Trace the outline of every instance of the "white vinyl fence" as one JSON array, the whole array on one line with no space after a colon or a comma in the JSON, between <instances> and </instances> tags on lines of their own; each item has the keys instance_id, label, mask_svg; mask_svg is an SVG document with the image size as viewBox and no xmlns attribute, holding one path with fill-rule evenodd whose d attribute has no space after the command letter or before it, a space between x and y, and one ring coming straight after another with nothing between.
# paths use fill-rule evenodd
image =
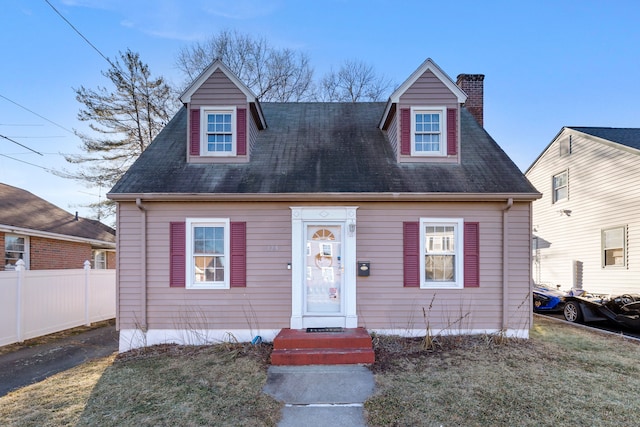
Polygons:
<instances>
[{"instance_id":1,"label":"white vinyl fence","mask_svg":"<svg viewBox=\"0 0 640 427\"><path fill-rule=\"evenodd\" d=\"M9 344L71 328L113 318L116 311L116 281L115 270L91 270L89 261L86 260L84 269L50 270L24 270L23 264L19 261L15 271L0 271L0 346Z\"/></svg>"}]
</instances>

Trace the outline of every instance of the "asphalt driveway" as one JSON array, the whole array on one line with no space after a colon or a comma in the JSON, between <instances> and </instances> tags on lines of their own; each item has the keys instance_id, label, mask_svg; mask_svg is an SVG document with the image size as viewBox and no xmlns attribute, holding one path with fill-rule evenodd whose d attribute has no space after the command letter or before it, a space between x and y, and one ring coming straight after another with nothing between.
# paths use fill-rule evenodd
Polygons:
<instances>
[{"instance_id":1,"label":"asphalt driveway","mask_svg":"<svg viewBox=\"0 0 640 427\"><path fill-rule=\"evenodd\" d=\"M17 350L0 356L0 397L5 395L11 391L43 380L50 376L76 366L93 359L108 356L118 350L118 333L113 325L94 329L75 335L66 337L47 343Z\"/></svg>"}]
</instances>

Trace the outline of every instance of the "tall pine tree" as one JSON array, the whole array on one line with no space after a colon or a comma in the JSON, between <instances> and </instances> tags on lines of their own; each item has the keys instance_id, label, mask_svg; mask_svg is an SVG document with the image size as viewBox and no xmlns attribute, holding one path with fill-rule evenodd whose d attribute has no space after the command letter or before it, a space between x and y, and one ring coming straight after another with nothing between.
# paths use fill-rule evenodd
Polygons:
<instances>
[{"instance_id":1,"label":"tall pine tree","mask_svg":"<svg viewBox=\"0 0 640 427\"><path fill-rule=\"evenodd\" d=\"M66 161L80 166L73 172L65 171L61 175L84 183L89 186L108 190L120 179L129 167L147 147L168 121L177 107L170 87L163 77L152 77L147 65L142 62L138 53L128 50L120 55L120 60L111 63L111 68L102 74L112 82L114 88L99 87L95 90L82 87L75 89L77 100L83 105L78 114L78 119L89 124L92 133L75 132L82 141L81 149L85 153L65 156ZM109 200L102 200L90 206L99 218L113 215L116 206Z\"/></svg>"}]
</instances>

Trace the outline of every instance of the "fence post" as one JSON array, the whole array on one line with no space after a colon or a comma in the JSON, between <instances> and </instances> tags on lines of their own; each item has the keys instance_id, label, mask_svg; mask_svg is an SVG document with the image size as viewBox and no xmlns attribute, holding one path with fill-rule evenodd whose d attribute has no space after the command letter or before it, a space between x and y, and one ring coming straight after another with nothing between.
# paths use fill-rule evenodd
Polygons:
<instances>
[{"instance_id":1,"label":"fence post","mask_svg":"<svg viewBox=\"0 0 640 427\"><path fill-rule=\"evenodd\" d=\"M20 258L15 265L15 270L17 274L17 280L16 284L17 288L16 297L17 301L16 302L16 334L18 342L23 342L23 330L22 299L24 280L25 262Z\"/></svg>"},{"instance_id":2,"label":"fence post","mask_svg":"<svg viewBox=\"0 0 640 427\"><path fill-rule=\"evenodd\" d=\"M85 326L90 326L91 325L89 313L90 297L90 275L91 265L89 260L85 260L84 264L85 278Z\"/></svg>"}]
</instances>

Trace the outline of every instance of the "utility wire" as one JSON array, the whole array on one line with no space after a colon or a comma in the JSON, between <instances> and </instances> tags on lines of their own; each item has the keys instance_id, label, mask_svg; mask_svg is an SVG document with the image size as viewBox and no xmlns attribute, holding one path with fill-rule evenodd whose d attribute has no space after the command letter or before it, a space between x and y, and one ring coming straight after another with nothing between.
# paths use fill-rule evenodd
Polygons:
<instances>
[{"instance_id":1,"label":"utility wire","mask_svg":"<svg viewBox=\"0 0 640 427\"><path fill-rule=\"evenodd\" d=\"M48 1L50 0L44 0L72 29L87 43L103 58L113 67L116 68L112 61L107 57L94 45L68 20Z\"/></svg>"},{"instance_id":2,"label":"utility wire","mask_svg":"<svg viewBox=\"0 0 640 427\"><path fill-rule=\"evenodd\" d=\"M42 169L49 173L56 174L52 170L35 164L28 162L9 156L2 154L0 154L0 156L4 157L32 166Z\"/></svg>"},{"instance_id":3,"label":"utility wire","mask_svg":"<svg viewBox=\"0 0 640 427\"><path fill-rule=\"evenodd\" d=\"M69 133L70 133L74 135L76 134L74 132L55 122L54 122L22 105L0 94L0 98L2 98L27 111L54 125L64 130Z\"/></svg>"},{"instance_id":4,"label":"utility wire","mask_svg":"<svg viewBox=\"0 0 640 427\"><path fill-rule=\"evenodd\" d=\"M0 138L1 138L5 139L33 152L42 156L43 156L43 154L20 143L12 139L1 134L0 133Z\"/></svg>"}]
</instances>

